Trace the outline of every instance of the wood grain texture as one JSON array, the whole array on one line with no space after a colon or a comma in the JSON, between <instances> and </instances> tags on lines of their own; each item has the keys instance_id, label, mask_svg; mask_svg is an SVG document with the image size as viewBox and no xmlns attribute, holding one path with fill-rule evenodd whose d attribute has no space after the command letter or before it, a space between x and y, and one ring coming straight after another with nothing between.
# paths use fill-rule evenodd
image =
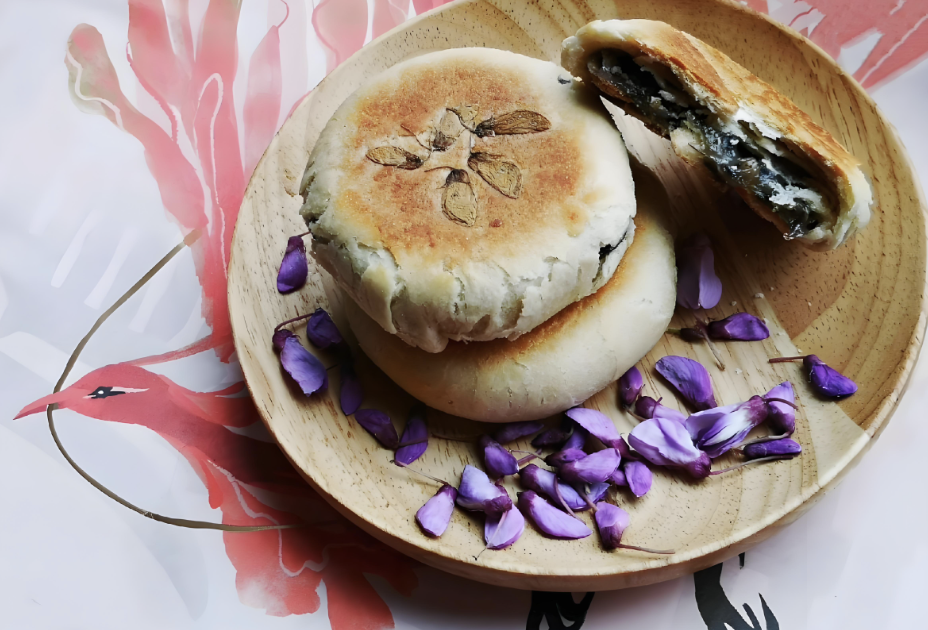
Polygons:
<instances>
[{"instance_id":1,"label":"wood grain texture","mask_svg":"<svg viewBox=\"0 0 928 630\"><path fill-rule=\"evenodd\" d=\"M648 584L699 570L736 554L770 536L804 512L859 459L886 424L906 386L921 345L925 328L926 236L925 205L916 177L898 136L863 90L817 47L795 33L735 3L718 0L538 0L464 0L419 17L365 47L326 78L296 110L273 141L251 180L237 223L229 272L229 302L238 355L252 394L267 426L298 470L337 509L372 535L427 564L473 579L517 588L564 591L603 590ZM877 204L870 226L850 244L832 253L816 253L782 240L773 228L721 194L704 171L685 166L663 141L626 116L616 116L632 153L658 176L671 199L672 231L683 236L697 229L707 231L715 245L717 269L725 287L721 301L708 315L717 319L742 310L765 317L773 335L765 342L720 344L728 370L710 369L720 404L742 401L787 379L795 384L800 407L796 437L806 450L799 459L754 467L698 482L657 471L652 492L637 501L620 492L617 502L632 514L626 539L630 544L677 550L664 558L631 551L602 552L596 535L574 542L546 540L530 524L521 540L508 550L477 555L482 548L482 519L458 511L441 540L430 540L417 529L412 516L438 486L389 463L390 454L338 408L336 369L328 393L307 400L284 379L269 339L276 323L322 306L347 330L338 291L326 273L312 265L306 288L286 297L275 291L276 273L288 236L302 231L298 185L315 139L336 107L370 76L410 56L452 47L480 46L501 48L558 62L560 42L590 20L620 17L660 19L707 41L785 93L861 160L874 185ZM768 365L767 357L813 352L855 380L861 391L839 404L819 400L808 390L798 364ZM385 409L400 429L413 400L362 357L358 364L368 406ZM434 440L416 467L456 484L464 464L480 462L475 448L469 444ZM714 366L707 348L666 335L641 363L647 393L675 406L673 394L657 378L652 365L666 354L682 354ZM621 432L628 433L635 421L618 409L614 384L587 403L611 416ZM477 435L487 427L431 412L432 430L447 435ZM717 459L715 468L735 463L734 455ZM639 177L638 187L659 184ZM678 313L676 324L691 324ZM321 353L327 365L337 359Z\"/></svg>"}]
</instances>

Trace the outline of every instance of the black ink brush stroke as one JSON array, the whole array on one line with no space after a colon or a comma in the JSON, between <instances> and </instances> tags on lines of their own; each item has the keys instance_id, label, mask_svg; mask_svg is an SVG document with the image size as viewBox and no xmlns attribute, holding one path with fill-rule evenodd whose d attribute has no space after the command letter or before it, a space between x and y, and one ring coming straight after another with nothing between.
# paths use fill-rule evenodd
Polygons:
<instances>
[{"instance_id":1,"label":"black ink brush stroke","mask_svg":"<svg viewBox=\"0 0 928 630\"><path fill-rule=\"evenodd\" d=\"M571 593L533 591L526 627L527 630L540 630L542 620L547 620L548 630L579 630L583 624L594 595L594 592L588 592L579 603L574 601ZM571 625L566 625L563 620L567 620Z\"/></svg>"},{"instance_id":2,"label":"black ink brush stroke","mask_svg":"<svg viewBox=\"0 0 928 630\"><path fill-rule=\"evenodd\" d=\"M729 600L722 587L720 581L723 565L719 564L694 574L696 600L698 609L709 630L727 630L729 627L734 630L779 630L779 623L761 595L759 595L766 625L761 626L751 607L747 604L743 605L751 623L746 622Z\"/></svg>"}]
</instances>

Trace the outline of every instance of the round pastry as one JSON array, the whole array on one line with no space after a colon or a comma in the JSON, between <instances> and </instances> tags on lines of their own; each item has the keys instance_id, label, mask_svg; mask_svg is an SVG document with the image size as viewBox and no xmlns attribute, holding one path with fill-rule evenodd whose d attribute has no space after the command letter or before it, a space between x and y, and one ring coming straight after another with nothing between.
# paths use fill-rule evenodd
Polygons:
<instances>
[{"instance_id":1,"label":"round pastry","mask_svg":"<svg viewBox=\"0 0 928 630\"><path fill-rule=\"evenodd\" d=\"M363 351L397 384L428 406L458 416L486 422L522 421L542 418L575 406L613 382L650 351L664 333L674 312L676 271L672 238L658 220L658 210L669 205L660 185L636 174L639 185L635 238L611 279L598 292L570 305L528 333L513 341L502 339L475 343L450 342L443 352L432 354L412 347L382 329L350 299L344 300L348 321Z\"/></svg>"},{"instance_id":2,"label":"round pastry","mask_svg":"<svg viewBox=\"0 0 928 630\"><path fill-rule=\"evenodd\" d=\"M436 52L407 60L387 70L350 96L327 123L312 153L300 188L305 201L301 211L313 235L312 255L381 329L427 352L441 352L449 341L513 340L530 331L568 305L596 291L610 279L634 235L634 190L624 143L599 99L552 63L498 50L471 48Z\"/></svg>"}]
</instances>

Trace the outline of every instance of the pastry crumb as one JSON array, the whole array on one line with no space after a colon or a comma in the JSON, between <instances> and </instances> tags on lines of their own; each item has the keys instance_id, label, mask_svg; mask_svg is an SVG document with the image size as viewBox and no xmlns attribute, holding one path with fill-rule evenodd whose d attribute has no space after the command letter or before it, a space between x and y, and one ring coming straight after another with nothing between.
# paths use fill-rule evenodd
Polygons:
<instances>
[{"instance_id":1,"label":"pastry crumb","mask_svg":"<svg viewBox=\"0 0 928 630\"><path fill-rule=\"evenodd\" d=\"M765 297L764 293L760 292L759 292L754 295L754 298L759 299L764 299Z\"/></svg>"}]
</instances>

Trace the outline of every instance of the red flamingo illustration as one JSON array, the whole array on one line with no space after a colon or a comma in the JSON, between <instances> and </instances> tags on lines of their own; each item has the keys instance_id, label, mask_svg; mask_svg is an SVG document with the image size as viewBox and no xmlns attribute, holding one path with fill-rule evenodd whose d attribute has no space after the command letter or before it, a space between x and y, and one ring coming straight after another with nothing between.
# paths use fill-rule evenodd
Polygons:
<instances>
[{"instance_id":1,"label":"red flamingo illustration","mask_svg":"<svg viewBox=\"0 0 928 630\"><path fill-rule=\"evenodd\" d=\"M130 0L127 58L139 84L152 96L170 123L165 129L137 109L124 94L99 32L87 24L77 25L69 39L65 57L72 98L81 110L102 115L141 142L149 169L156 180L165 210L189 242L203 294L203 313L212 333L189 348L163 355L99 368L61 391L27 405L18 416L36 413L54 404L103 421L142 425L157 433L184 455L208 489L210 506L222 510L224 524L257 525L302 523L302 528L243 533L223 532L227 554L237 571L237 588L242 601L274 615L303 614L320 608L316 589L325 580L329 614L333 627L393 627L392 613L363 576L367 573L384 576L399 592L409 594L416 583L411 561L375 541L339 516L299 478L276 446L231 431L259 420L242 382L215 392L195 392L141 367L212 349L224 363L234 359L226 297L227 269L234 223L244 194L246 180L277 129L281 112L291 110L297 103L282 103L281 29L290 16L290 5L281 1L282 21L270 27L249 60L240 145L233 90L239 55L237 37L240 1L210 0L199 28L195 47L187 0L172 1L170 17L161 0ZM319 37L334 53L328 71L363 44L367 26L367 5L362 2L350 12L323 0L313 21ZM375 0L375 36L404 21L409 0ZM293 49L306 50L306 39L290 43ZM299 27L288 36L302 38ZM301 77L288 78L300 86Z\"/></svg>"},{"instance_id":2,"label":"red flamingo illustration","mask_svg":"<svg viewBox=\"0 0 928 630\"><path fill-rule=\"evenodd\" d=\"M19 411L18 418L44 411L51 403L100 420L145 426L160 435L185 457L208 489L210 507L221 509L225 525L275 525L301 523L301 528L243 533L223 532L227 554L237 570L237 587L244 602L275 615L302 614L317 611L320 605L316 590L323 579L326 585L329 615L333 628L361 627L366 628L394 627L390 611L362 574L382 575L400 592L409 595L416 584L413 562L384 546L344 520L302 481L275 445L235 433L230 428L246 427L259 419L250 398L239 396L244 390L243 382L215 392L194 392L138 365L120 362L94 370L60 392L39 399Z\"/></svg>"},{"instance_id":3,"label":"red flamingo illustration","mask_svg":"<svg viewBox=\"0 0 928 630\"><path fill-rule=\"evenodd\" d=\"M849 3L838 0L809 0L810 5L825 15L812 34L812 39L833 57L837 58L842 48L858 41L869 33L880 33L879 39L862 64L855 72L855 78L866 88L870 89L894 76L923 57L928 51L928 3L924 0L875 0L864 3Z\"/></svg>"}]
</instances>

